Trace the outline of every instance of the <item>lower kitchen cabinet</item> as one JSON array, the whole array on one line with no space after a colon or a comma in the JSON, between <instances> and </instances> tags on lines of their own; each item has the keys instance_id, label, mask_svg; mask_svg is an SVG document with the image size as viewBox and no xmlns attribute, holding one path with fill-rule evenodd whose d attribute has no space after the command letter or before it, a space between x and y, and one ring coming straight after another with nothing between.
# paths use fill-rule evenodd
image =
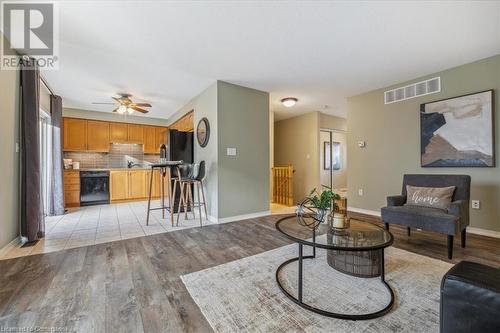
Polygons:
<instances>
[{"instance_id":1,"label":"lower kitchen cabinet","mask_svg":"<svg viewBox=\"0 0 500 333\"><path fill-rule=\"evenodd\" d=\"M110 201L131 200L146 199L149 194L149 185L150 177L149 179L150 171L148 170L111 170L110 175ZM153 190L152 197L159 197L159 175L155 174L153 181Z\"/></svg>"},{"instance_id":2,"label":"lower kitchen cabinet","mask_svg":"<svg viewBox=\"0 0 500 333\"><path fill-rule=\"evenodd\" d=\"M110 171L110 201L121 200L125 200L129 198L129 171Z\"/></svg>"},{"instance_id":3,"label":"lower kitchen cabinet","mask_svg":"<svg viewBox=\"0 0 500 333\"><path fill-rule=\"evenodd\" d=\"M134 170L129 172L129 199L138 199L147 197L146 190L146 182L147 170Z\"/></svg>"},{"instance_id":4,"label":"lower kitchen cabinet","mask_svg":"<svg viewBox=\"0 0 500 333\"><path fill-rule=\"evenodd\" d=\"M76 207L80 205L80 176L79 171L73 170L64 170L64 193L65 207Z\"/></svg>"}]
</instances>

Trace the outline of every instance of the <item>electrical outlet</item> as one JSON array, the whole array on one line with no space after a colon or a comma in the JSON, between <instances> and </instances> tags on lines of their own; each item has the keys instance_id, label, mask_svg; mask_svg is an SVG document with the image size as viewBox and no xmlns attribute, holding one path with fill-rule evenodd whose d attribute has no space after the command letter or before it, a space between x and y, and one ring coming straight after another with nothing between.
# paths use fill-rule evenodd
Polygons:
<instances>
[{"instance_id":1,"label":"electrical outlet","mask_svg":"<svg viewBox=\"0 0 500 333\"><path fill-rule=\"evenodd\" d=\"M359 196L363 196L363 189L358 189L358 194Z\"/></svg>"},{"instance_id":2,"label":"electrical outlet","mask_svg":"<svg viewBox=\"0 0 500 333\"><path fill-rule=\"evenodd\" d=\"M237 151L236 148L227 148L227 156L235 156L237 155Z\"/></svg>"},{"instance_id":3,"label":"electrical outlet","mask_svg":"<svg viewBox=\"0 0 500 333\"><path fill-rule=\"evenodd\" d=\"M471 202L473 210L474 209L480 209L480 201L478 200L472 200Z\"/></svg>"},{"instance_id":4,"label":"electrical outlet","mask_svg":"<svg viewBox=\"0 0 500 333\"><path fill-rule=\"evenodd\" d=\"M361 148L365 148L366 146L366 142L364 141L358 141L358 147Z\"/></svg>"}]
</instances>

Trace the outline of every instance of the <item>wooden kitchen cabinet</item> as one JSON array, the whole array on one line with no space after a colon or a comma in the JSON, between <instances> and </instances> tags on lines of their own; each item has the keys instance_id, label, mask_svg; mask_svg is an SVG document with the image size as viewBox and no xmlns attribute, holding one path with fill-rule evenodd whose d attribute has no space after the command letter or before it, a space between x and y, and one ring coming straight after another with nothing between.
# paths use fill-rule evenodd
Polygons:
<instances>
[{"instance_id":1,"label":"wooden kitchen cabinet","mask_svg":"<svg viewBox=\"0 0 500 333\"><path fill-rule=\"evenodd\" d=\"M128 125L125 123L110 123L110 141L114 143L114 142L119 143L124 143L128 141Z\"/></svg>"},{"instance_id":2,"label":"wooden kitchen cabinet","mask_svg":"<svg viewBox=\"0 0 500 333\"><path fill-rule=\"evenodd\" d=\"M91 121L90 119L87 123L87 151L98 152L109 152L110 140L110 125L108 122L98 121Z\"/></svg>"},{"instance_id":3,"label":"wooden kitchen cabinet","mask_svg":"<svg viewBox=\"0 0 500 333\"><path fill-rule=\"evenodd\" d=\"M67 118L63 118L63 151L85 151L87 148L87 120L83 119Z\"/></svg>"},{"instance_id":4,"label":"wooden kitchen cabinet","mask_svg":"<svg viewBox=\"0 0 500 333\"><path fill-rule=\"evenodd\" d=\"M125 123L110 123L110 141L114 143L123 143L127 142L128 138L128 125Z\"/></svg>"},{"instance_id":5,"label":"wooden kitchen cabinet","mask_svg":"<svg viewBox=\"0 0 500 333\"><path fill-rule=\"evenodd\" d=\"M76 207L80 205L80 176L79 171L72 170L64 171L63 179L64 189L64 193L65 207Z\"/></svg>"},{"instance_id":6,"label":"wooden kitchen cabinet","mask_svg":"<svg viewBox=\"0 0 500 333\"><path fill-rule=\"evenodd\" d=\"M128 199L135 199L146 198L147 194L146 178L147 174L147 170L134 170L129 172L129 194Z\"/></svg>"},{"instance_id":7,"label":"wooden kitchen cabinet","mask_svg":"<svg viewBox=\"0 0 500 333\"><path fill-rule=\"evenodd\" d=\"M125 200L129 198L129 171L116 171L112 170L110 173L110 201L119 200Z\"/></svg>"},{"instance_id":8,"label":"wooden kitchen cabinet","mask_svg":"<svg viewBox=\"0 0 500 333\"><path fill-rule=\"evenodd\" d=\"M160 146L163 144L167 145L168 143L168 128L162 127L156 127L156 141L155 145L156 145L155 153L159 154L160 152Z\"/></svg>"},{"instance_id":9,"label":"wooden kitchen cabinet","mask_svg":"<svg viewBox=\"0 0 500 333\"><path fill-rule=\"evenodd\" d=\"M144 127L143 125L128 124L128 141L132 143L143 143Z\"/></svg>"},{"instance_id":10,"label":"wooden kitchen cabinet","mask_svg":"<svg viewBox=\"0 0 500 333\"><path fill-rule=\"evenodd\" d=\"M156 127L150 126L144 126L143 129L143 143L144 153L149 154L155 154L157 151Z\"/></svg>"}]
</instances>

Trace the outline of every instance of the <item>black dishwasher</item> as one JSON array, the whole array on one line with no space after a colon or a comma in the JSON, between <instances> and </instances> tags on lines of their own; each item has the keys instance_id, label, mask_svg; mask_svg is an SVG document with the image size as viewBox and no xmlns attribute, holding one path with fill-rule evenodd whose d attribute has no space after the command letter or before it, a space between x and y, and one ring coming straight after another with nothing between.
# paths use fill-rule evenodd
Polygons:
<instances>
[{"instance_id":1,"label":"black dishwasher","mask_svg":"<svg viewBox=\"0 0 500 333\"><path fill-rule=\"evenodd\" d=\"M109 204L109 171L80 171L80 205L85 206L101 204Z\"/></svg>"}]
</instances>

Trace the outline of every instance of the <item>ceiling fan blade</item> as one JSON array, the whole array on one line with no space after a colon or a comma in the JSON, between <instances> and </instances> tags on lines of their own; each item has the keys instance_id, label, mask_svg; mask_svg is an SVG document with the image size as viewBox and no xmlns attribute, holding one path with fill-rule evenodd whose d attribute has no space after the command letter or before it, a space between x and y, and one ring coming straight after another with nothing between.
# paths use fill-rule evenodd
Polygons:
<instances>
[{"instance_id":1,"label":"ceiling fan blade","mask_svg":"<svg viewBox=\"0 0 500 333\"><path fill-rule=\"evenodd\" d=\"M92 104L97 105L114 105L117 103L109 102L92 102Z\"/></svg>"},{"instance_id":2,"label":"ceiling fan blade","mask_svg":"<svg viewBox=\"0 0 500 333\"><path fill-rule=\"evenodd\" d=\"M143 113L147 113L150 111L141 108L134 105L130 105L129 107L133 109L135 111Z\"/></svg>"},{"instance_id":3,"label":"ceiling fan blade","mask_svg":"<svg viewBox=\"0 0 500 333\"><path fill-rule=\"evenodd\" d=\"M132 103L132 105L140 107L151 107L153 106L149 103Z\"/></svg>"},{"instance_id":4,"label":"ceiling fan blade","mask_svg":"<svg viewBox=\"0 0 500 333\"><path fill-rule=\"evenodd\" d=\"M113 97L111 98L115 100L119 103L122 103L122 98L121 97L117 98L119 97Z\"/></svg>"},{"instance_id":5,"label":"ceiling fan blade","mask_svg":"<svg viewBox=\"0 0 500 333\"><path fill-rule=\"evenodd\" d=\"M120 108L115 108L112 112L116 113L117 111L118 113L118 109Z\"/></svg>"}]
</instances>

